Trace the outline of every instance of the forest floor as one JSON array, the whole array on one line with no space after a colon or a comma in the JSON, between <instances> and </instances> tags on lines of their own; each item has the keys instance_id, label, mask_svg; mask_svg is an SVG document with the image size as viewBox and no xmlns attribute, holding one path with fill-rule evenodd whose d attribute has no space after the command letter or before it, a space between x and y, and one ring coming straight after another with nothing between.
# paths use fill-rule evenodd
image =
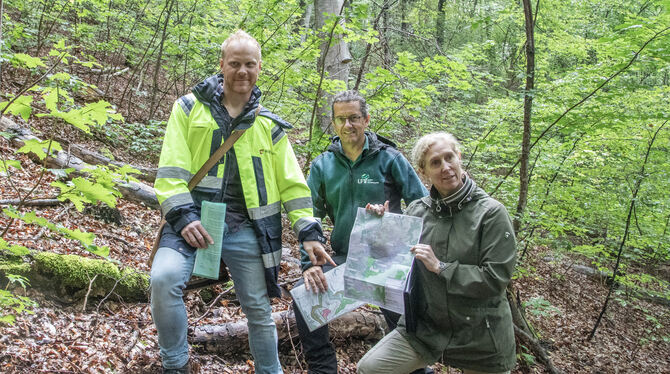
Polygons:
<instances>
[{"instance_id":1,"label":"forest floor","mask_svg":"<svg viewBox=\"0 0 670 374\"><path fill-rule=\"evenodd\" d=\"M572 264L580 263L580 259L557 255L551 248L532 248L522 263L524 272L514 283L522 301L526 303L526 314L558 369L566 373L670 373L670 308L619 294L612 301L594 338L586 340L600 312L608 287L598 280L574 271ZM39 305L32 314L20 314L13 325L0 325L0 373L159 373L160 369L156 332L148 303L125 303L119 300L88 299L85 306L82 300L69 304L56 296L29 288L25 291L17 287L13 292L33 298ZM158 212L141 205L121 200L117 207L121 215L120 223L107 223L91 215L77 212L71 204L34 209L38 215L68 227L97 234L96 245L109 245L111 258L124 265L148 271L146 260L160 216ZM79 243L22 222L14 222L4 239L37 250L92 256ZM199 319L208 306L197 291L185 296L191 329L196 325L224 323L244 318L239 306L232 296L222 298L205 318ZM199 373L254 373L250 354L213 355L198 347L191 348L193 366ZM356 363L374 342L334 336L341 373L354 373ZM23 169L13 172L13 187L6 178L0 178L0 191L4 199L15 196L13 189L29 190L40 174L40 167L27 157L19 156ZM280 343L280 359L287 373L306 373L299 342L295 339ZM545 370L541 365L532 363L524 347L520 347L515 373L541 373ZM297 264L282 264L281 280L289 287L301 276ZM48 184L56 178L47 172L33 197L53 196L54 191ZM284 232L284 243L297 258L298 252L293 233ZM290 300L274 299L273 312L290 308ZM4 157L18 158L5 140L0 149ZM456 373L460 371L437 364L433 367L439 373ZM3 214L0 218L0 229L10 222Z\"/></svg>"}]
</instances>

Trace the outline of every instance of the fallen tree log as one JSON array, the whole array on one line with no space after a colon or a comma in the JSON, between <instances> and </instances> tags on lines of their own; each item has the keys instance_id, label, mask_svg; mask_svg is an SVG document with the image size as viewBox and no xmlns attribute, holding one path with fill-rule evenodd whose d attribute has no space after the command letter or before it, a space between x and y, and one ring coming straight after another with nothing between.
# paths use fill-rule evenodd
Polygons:
<instances>
[{"instance_id":1,"label":"fallen tree log","mask_svg":"<svg viewBox=\"0 0 670 374\"><path fill-rule=\"evenodd\" d=\"M85 162L96 165L113 165L121 168L124 164L120 162L112 160L109 158L100 154L89 150L78 145L71 145L67 146L70 153L77 156ZM134 174L134 176L141 180L153 183L156 177L157 168L149 168L140 166L130 165L141 172L141 174Z\"/></svg>"},{"instance_id":2,"label":"fallen tree log","mask_svg":"<svg viewBox=\"0 0 670 374\"><path fill-rule=\"evenodd\" d=\"M36 199L32 200L25 200L22 205L29 206L53 206L58 205L64 203L57 199ZM0 205L17 205L21 202L20 199L10 199L6 200L0 200Z\"/></svg>"},{"instance_id":3,"label":"fallen tree log","mask_svg":"<svg viewBox=\"0 0 670 374\"><path fill-rule=\"evenodd\" d=\"M201 346L205 351L215 353L235 353L248 351L248 338L247 319L218 325L205 325L195 327L189 338L190 343ZM375 313L359 309L348 313L329 323L331 336L380 340L384 335L387 327L383 317L380 313ZM272 313L272 317L277 327L278 338L281 344L290 344L289 339L298 337L298 333L294 314L292 310Z\"/></svg>"},{"instance_id":4,"label":"fallen tree log","mask_svg":"<svg viewBox=\"0 0 670 374\"><path fill-rule=\"evenodd\" d=\"M618 282L615 286L618 289L622 290L625 294L638 299L665 306L670 306L670 296L666 293L665 295L659 292L655 292L642 288L633 288ZM568 268L577 273L581 274L605 284L612 281L612 276L608 273L604 271L587 266L576 264L570 264ZM552 257L546 257L542 259L548 262L557 260Z\"/></svg>"},{"instance_id":5,"label":"fallen tree log","mask_svg":"<svg viewBox=\"0 0 670 374\"><path fill-rule=\"evenodd\" d=\"M149 277L146 273L133 268L120 266L109 260L88 258L75 255L65 255L48 252L33 251L23 257L0 255L0 276L4 277L8 274L21 275L29 279L30 287L46 291L60 301L69 304L92 298L107 298L111 295L116 295L125 301L147 302L148 298Z\"/></svg>"},{"instance_id":6,"label":"fallen tree log","mask_svg":"<svg viewBox=\"0 0 670 374\"><path fill-rule=\"evenodd\" d=\"M158 209L159 205L152 187L143 183L137 182L131 182L118 184L118 189L126 200L142 203L151 208ZM95 168L95 165L88 164L81 159L65 151L57 151L54 156L47 156L47 166L61 169L72 168L79 172L86 168ZM36 137L27 129L20 126L6 117L2 117L0 121L0 129L13 133L15 135L11 140L12 144L17 147L23 146L26 140L33 139L41 140Z\"/></svg>"}]
</instances>

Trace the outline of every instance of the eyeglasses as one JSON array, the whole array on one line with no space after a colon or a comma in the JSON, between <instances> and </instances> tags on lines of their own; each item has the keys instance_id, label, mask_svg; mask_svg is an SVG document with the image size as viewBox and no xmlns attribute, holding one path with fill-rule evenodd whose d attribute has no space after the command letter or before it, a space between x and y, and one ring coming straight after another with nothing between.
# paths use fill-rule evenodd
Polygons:
<instances>
[{"instance_id":1,"label":"eyeglasses","mask_svg":"<svg viewBox=\"0 0 670 374\"><path fill-rule=\"evenodd\" d=\"M347 117L335 117L334 116L333 121L336 125L341 126L345 124L347 120L352 124L356 124L360 122L362 118L362 116L355 114L354 114Z\"/></svg>"}]
</instances>

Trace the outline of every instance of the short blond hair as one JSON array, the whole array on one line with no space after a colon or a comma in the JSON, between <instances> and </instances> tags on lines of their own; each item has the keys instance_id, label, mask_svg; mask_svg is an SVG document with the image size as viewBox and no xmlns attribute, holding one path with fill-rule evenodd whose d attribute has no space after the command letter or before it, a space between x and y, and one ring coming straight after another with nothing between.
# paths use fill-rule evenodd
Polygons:
<instances>
[{"instance_id":1,"label":"short blond hair","mask_svg":"<svg viewBox=\"0 0 670 374\"><path fill-rule=\"evenodd\" d=\"M226 50L231 43L236 42L248 42L258 50L259 62L261 59L261 48L259 42L253 37L244 31L240 29L238 29L229 36L221 45L221 59L224 59Z\"/></svg>"},{"instance_id":2,"label":"short blond hair","mask_svg":"<svg viewBox=\"0 0 670 374\"><path fill-rule=\"evenodd\" d=\"M425 164L424 157L428 150L439 141L443 141L450 145L455 153L460 154L460 145L457 139L452 134L445 132L437 132L425 135L419 139L413 148L411 154L412 162L419 171L423 171Z\"/></svg>"}]
</instances>

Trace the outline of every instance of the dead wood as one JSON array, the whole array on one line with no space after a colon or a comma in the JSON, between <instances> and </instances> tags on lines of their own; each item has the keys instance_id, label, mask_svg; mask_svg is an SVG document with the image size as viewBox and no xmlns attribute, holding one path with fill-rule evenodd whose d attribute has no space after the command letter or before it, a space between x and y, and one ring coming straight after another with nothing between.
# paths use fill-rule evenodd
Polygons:
<instances>
[{"instance_id":1,"label":"dead wood","mask_svg":"<svg viewBox=\"0 0 670 374\"><path fill-rule=\"evenodd\" d=\"M70 304L78 302L83 299L108 297L112 294L125 301L133 301L144 302L148 301L147 292L149 284L149 275L133 268L120 266L108 260L88 258L75 255L64 255L48 252L32 251L28 255L21 257L0 255L0 277L4 277L8 274L22 275L29 279L30 287L43 291L62 302Z\"/></svg>"},{"instance_id":2,"label":"dead wood","mask_svg":"<svg viewBox=\"0 0 670 374\"><path fill-rule=\"evenodd\" d=\"M105 156L87 149L78 145L71 144L67 147L70 153L77 156L85 162L95 165L111 165L119 167L123 167L124 163L112 160ZM132 174L137 178L144 181L153 183L155 181L157 170L156 168L149 168L140 166L130 165L141 172L141 174ZM60 142L64 148L64 142Z\"/></svg>"},{"instance_id":3,"label":"dead wood","mask_svg":"<svg viewBox=\"0 0 670 374\"><path fill-rule=\"evenodd\" d=\"M622 289L626 295L642 300L661 305L670 306L670 300L668 297L661 294L655 294L647 290L628 287L617 282L614 288ZM586 266L577 264L571 264L568 268L577 273L582 274L597 281L602 284L609 284L612 280L612 276L606 272L601 270ZM556 261L553 257L544 257L543 261Z\"/></svg>"},{"instance_id":4,"label":"dead wood","mask_svg":"<svg viewBox=\"0 0 670 374\"><path fill-rule=\"evenodd\" d=\"M189 338L190 343L202 346L207 352L226 353L232 353L248 351L248 335L247 320L243 320L217 325L210 325L196 326ZM381 314L362 310L356 310L342 316L329 324L331 337L342 337L380 340L384 335L386 324ZM272 313L272 317L277 327L278 338L280 342L290 344L287 340L298 336L294 314L292 310Z\"/></svg>"},{"instance_id":5,"label":"dead wood","mask_svg":"<svg viewBox=\"0 0 670 374\"><path fill-rule=\"evenodd\" d=\"M33 200L25 200L23 203L24 206L42 206L40 207L49 206L54 206L59 205L65 203L57 199L35 199ZM10 199L8 200L0 200L0 205L12 205L16 206L21 202L20 199Z\"/></svg>"},{"instance_id":6,"label":"dead wood","mask_svg":"<svg viewBox=\"0 0 670 374\"><path fill-rule=\"evenodd\" d=\"M143 183L137 182L123 183L117 184L117 187L122 194L124 199L131 201L142 203L151 208L158 209L159 205L152 187ZM47 165L52 168L57 168L61 169L72 168L81 173L84 168L95 168L95 166L87 163L83 160L65 151L57 151L55 156L47 156ZM0 129L11 132L16 135L10 140L15 147L23 146L26 140L33 139L41 140L32 134L29 130L22 127L6 117L2 117L0 121Z\"/></svg>"}]
</instances>

